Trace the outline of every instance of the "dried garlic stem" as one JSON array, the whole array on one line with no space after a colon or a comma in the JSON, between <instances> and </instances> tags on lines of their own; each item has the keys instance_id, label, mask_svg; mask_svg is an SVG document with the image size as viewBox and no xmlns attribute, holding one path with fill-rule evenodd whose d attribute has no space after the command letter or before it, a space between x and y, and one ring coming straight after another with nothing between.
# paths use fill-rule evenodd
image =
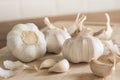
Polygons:
<instances>
[{"instance_id":1,"label":"dried garlic stem","mask_svg":"<svg viewBox=\"0 0 120 80\"><path fill-rule=\"evenodd\" d=\"M46 24L49 29L55 29L56 27L52 24L50 22L47 16L46 18L45 16L44 21L45 25Z\"/></svg>"}]
</instances>

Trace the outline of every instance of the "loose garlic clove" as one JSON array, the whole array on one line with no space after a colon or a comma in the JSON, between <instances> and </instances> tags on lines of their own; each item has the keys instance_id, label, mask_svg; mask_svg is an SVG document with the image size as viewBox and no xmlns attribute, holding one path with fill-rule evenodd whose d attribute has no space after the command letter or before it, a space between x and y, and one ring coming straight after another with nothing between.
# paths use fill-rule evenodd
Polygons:
<instances>
[{"instance_id":1,"label":"loose garlic clove","mask_svg":"<svg viewBox=\"0 0 120 80\"><path fill-rule=\"evenodd\" d=\"M15 75L15 72L10 70L6 70L0 67L0 77L7 78L11 77Z\"/></svg>"},{"instance_id":2,"label":"loose garlic clove","mask_svg":"<svg viewBox=\"0 0 120 80\"><path fill-rule=\"evenodd\" d=\"M45 68L49 68L52 67L55 63L56 65L56 61L53 59L47 59L43 61L40 66L40 69Z\"/></svg>"},{"instance_id":3,"label":"loose garlic clove","mask_svg":"<svg viewBox=\"0 0 120 80\"><path fill-rule=\"evenodd\" d=\"M90 67L93 73L98 76L103 77L105 77L111 74L115 69L115 67L111 64L106 64L94 59L92 61L91 59L90 66Z\"/></svg>"},{"instance_id":4,"label":"loose garlic clove","mask_svg":"<svg viewBox=\"0 0 120 80\"><path fill-rule=\"evenodd\" d=\"M49 72L65 72L69 70L70 66L69 62L65 59L62 60L57 63L52 67L49 69Z\"/></svg>"},{"instance_id":5,"label":"loose garlic clove","mask_svg":"<svg viewBox=\"0 0 120 80\"><path fill-rule=\"evenodd\" d=\"M96 32L93 34L94 36L99 38L100 39L107 40L105 39L110 39L110 38L112 34L113 30L110 24L110 18L108 14L106 12L105 15L107 19L106 27L107 26L105 29L102 29L97 32Z\"/></svg>"},{"instance_id":6,"label":"loose garlic clove","mask_svg":"<svg viewBox=\"0 0 120 80\"><path fill-rule=\"evenodd\" d=\"M6 69L14 70L19 69L24 69L29 68L29 66L19 61L15 61L15 62L8 60L4 61L3 63Z\"/></svg>"}]
</instances>

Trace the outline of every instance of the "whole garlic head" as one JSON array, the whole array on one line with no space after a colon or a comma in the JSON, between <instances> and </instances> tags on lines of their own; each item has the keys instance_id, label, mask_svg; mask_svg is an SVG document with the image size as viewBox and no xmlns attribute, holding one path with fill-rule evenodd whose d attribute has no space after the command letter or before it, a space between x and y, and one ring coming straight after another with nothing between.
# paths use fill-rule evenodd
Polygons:
<instances>
[{"instance_id":1,"label":"whole garlic head","mask_svg":"<svg viewBox=\"0 0 120 80\"><path fill-rule=\"evenodd\" d=\"M71 37L65 28L64 29L64 30L61 29L56 27L51 24L48 18L44 18L46 19L44 20L46 24L49 28L49 30L44 31L45 37L47 44L47 51L50 52L56 53L60 53L64 42L65 40Z\"/></svg>"},{"instance_id":2,"label":"whole garlic head","mask_svg":"<svg viewBox=\"0 0 120 80\"><path fill-rule=\"evenodd\" d=\"M74 63L85 62L89 62L92 58L96 58L96 59L102 55L104 50L104 48L100 40L92 36L80 36L82 37L77 38L79 37L75 38L66 40L63 46L63 48L62 52L64 57L70 61Z\"/></svg>"},{"instance_id":3,"label":"whole garlic head","mask_svg":"<svg viewBox=\"0 0 120 80\"><path fill-rule=\"evenodd\" d=\"M88 62L93 58L97 59L98 58L102 55L104 51L104 47L101 41L97 38L92 36L90 31L86 28L84 28L78 35L78 36L73 38L67 39L64 43L62 51L64 57L70 61L74 63L84 62Z\"/></svg>"},{"instance_id":4,"label":"whole garlic head","mask_svg":"<svg viewBox=\"0 0 120 80\"><path fill-rule=\"evenodd\" d=\"M46 51L46 43L43 33L40 31L39 30L35 24L31 23L26 23L28 24L18 24L14 26L12 30L8 33L7 38L7 46L8 48L12 53L15 57L24 62L29 62L45 55Z\"/></svg>"}]
</instances>

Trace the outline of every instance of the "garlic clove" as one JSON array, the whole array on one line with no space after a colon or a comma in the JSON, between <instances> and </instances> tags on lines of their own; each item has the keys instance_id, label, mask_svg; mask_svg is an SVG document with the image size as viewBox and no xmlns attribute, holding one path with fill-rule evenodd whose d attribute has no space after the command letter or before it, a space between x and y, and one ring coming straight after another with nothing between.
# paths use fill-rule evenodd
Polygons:
<instances>
[{"instance_id":1,"label":"garlic clove","mask_svg":"<svg viewBox=\"0 0 120 80\"><path fill-rule=\"evenodd\" d=\"M69 62L65 59L62 60L57 63L52 67L49 69L49 72L65 72L69 70L70 66Z\"/></svg>"},{"instance_id":2,"label":"garlic clove","mask_svg":"<svg viewBox=\"0 0 120 80\"><path fill-rule=\"evenodd\" d=\"M53 59L47 59L43 61L40 66L40 69L46 68L50 68L51 67L55 64L56 64L56 61Z\"/></svg>"},{"instance_id":3,"label":"garlic clove","mask_svg":"<svg viewBox=\"0 0 120 80\"><path fill-rule=\"evenodd\" d=\"M106 13L105 12L106 19L107 17L107 21L106 26L108 26L104 29L99 30L99 31L94 33L93 35L101 39L106 39L104 40L109 39L110 39L110 38L112 35L113 30L110 24L110 18L108 14Z\"/></svg>"},{"instance_id":4,"label":"garlic clove","mask_svg":"<svg viewBox=\"0 0 120 80\"><path fill-rule=\"evenodd\" d=\"M0 77L7 78L11 77L15 75L15 72L10 70L6 70L0 67Z\"/></svg>"},{"instance_id":5,"label":"garlic clove","mask_svg":"<svg viewBox=\"0 0 120 80\"><path fill-rule=\"evenodd\" d=\"M3 63L6 69L14 70L17 69L25 69L29 67L29 66L19 61L15 61L15 62L8 60L4 61Z\"/></svg>"},{"instance_id":6,"label":"garlic clove","mask_svg":"<svg viewBox=\"0 0 120 80\"><path fill-rule=\"evenodd\" d=\"M93 73L98 76L103 77L109 76L114 70L116 68L111 64L106 64L94 59L92 61L91 59L90 66L90 67Z\"/></svg>"}]
</instances>

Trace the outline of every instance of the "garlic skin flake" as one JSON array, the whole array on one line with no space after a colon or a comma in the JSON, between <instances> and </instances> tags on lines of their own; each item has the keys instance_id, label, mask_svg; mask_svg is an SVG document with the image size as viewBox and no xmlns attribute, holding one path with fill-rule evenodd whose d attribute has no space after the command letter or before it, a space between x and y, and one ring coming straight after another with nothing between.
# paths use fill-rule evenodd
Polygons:
<instances>
[{"instance_id":1,"label":"garlic skin flake","mask_svg":"<svg viewBox=\"0 0 120 80\"><path fill-rule=\"evenodd\" d=\"M0 67L0 76L4 78L8 78L13 76L17 74L18 73L22 72L24 69L28 69L29 67L29 66L19 61L15 61L7 60L3 62L4 67L8 70L6 70Z\"/></svg>"},{"instance_id":2,"label":"garlic skin flake","mask_svg":"<svg viewBox=\"0 0 120 80\"><path fill-rule=\"evenodd\" d=\"M107 64L99 62L101 61L95 60L91 60L90 65L90 67L93 73L98 76L103 77L109 76L115 69L115 67L111 64Z\"/></svg>"},{"instance_id":3,"label":"garlic skin flake","mask_svg":"<svg viewBox=\"0 0 120 80\"><path fill-rule=\"evenodd\" d=\"M56 61L53 59L47 59L43 61L40 66L40 69L45 68L49 68L52 67L55 63L56 65Z\"/></svg>"},{"instance_id":4,"label":"garlic skin flake","mask_svg":"<svg viewBox=\"0 0 120 80\"><path fill-rule=\"evenodd\" d=\"M47 44L47 51L49 52L56 53L57 54L61 52L62 47L65 40L71 37L70 35L65 28L63 30L52 25L47 17L46 19L45 17L44 23L45 21L45 23L49 29L45 31L44 30L45 37Z\"/></svg>"},{"instance_id":5,"label":"garlic skin flake","mask_svg":"<svg viewBox=\"0 0 120 80\"><path fill-rule=\"evenodd\" d=\"M116 55L117 49L116 44L112 45L114 44L109 44L110 46L109 47L111 51L114 56L112 57L114 57L113 64L107 64L103 62L98 61L100 60L94 60L96 59L91 60L90 65L90 67L93 73L98 76L102 77L106 77L113 73L115 71L116 59Z\"/></svg>"},{"instance_id":6,"label":"garlic skin flake","mask_svg":"<svg viewBox=\"0 0 120 80\"><path fill-rule=\"evenodd\" d=\"M110 18L108 14L106 12L105 14L107 21L106 26L108 26L104 29L99 30L99 31L94 33L94 36L100 39L106 40L111 38L113 30L110 24Z\"/></svg>"},{"instance_id":7,"label":"garlic skin flake","mask_svg":"<svg viewBox=\"0 0 120 80\"><path fill-rule=\"evenodd\" d=\"M52 67L49 69L49 72L65 72L69 70L70 66L69 62L65 59L62 60L57 63Z\"/></svg>"},{"instance_id":8,"label":"garlic skin flake","mask_svg":"<svg viewBox=\"0 0 120 80\"><path fill-rule=\"evenodd\" d=\"M6 70L0 67L0 77L7 78L11 77L15 75L15 72L10 70Z\"/></svg>"},{"instance_id":9,"label":"garlic skin flake","mask_svg":"<svg viewBox=\"0 0 120 80\"><path fill-rule=\"evenodd\" d=\"M8 33L7 38L7 47L12 53L15 57L24 62L29 62L34 60L45 55L46 51L46 42L44 36L44 34L40 31L39 30L35 24L31 23L26 23L28 24L18 24L14 26L12 30Z\"/></svg>"},{"instance_id":10,"label":"garlic skin flake","mask_svg":"<svg viewBox=\"0 0 120 80\"><path fill-rule=\"evenodd\" d=\"M29 67L30 66L28 66L23 63L19 61L15 61L15 62L8 60L7 60L3 62L3 66L4 65L6 69L12 70L21 69L25 69Z\"/></svg>"}]
</instances>

